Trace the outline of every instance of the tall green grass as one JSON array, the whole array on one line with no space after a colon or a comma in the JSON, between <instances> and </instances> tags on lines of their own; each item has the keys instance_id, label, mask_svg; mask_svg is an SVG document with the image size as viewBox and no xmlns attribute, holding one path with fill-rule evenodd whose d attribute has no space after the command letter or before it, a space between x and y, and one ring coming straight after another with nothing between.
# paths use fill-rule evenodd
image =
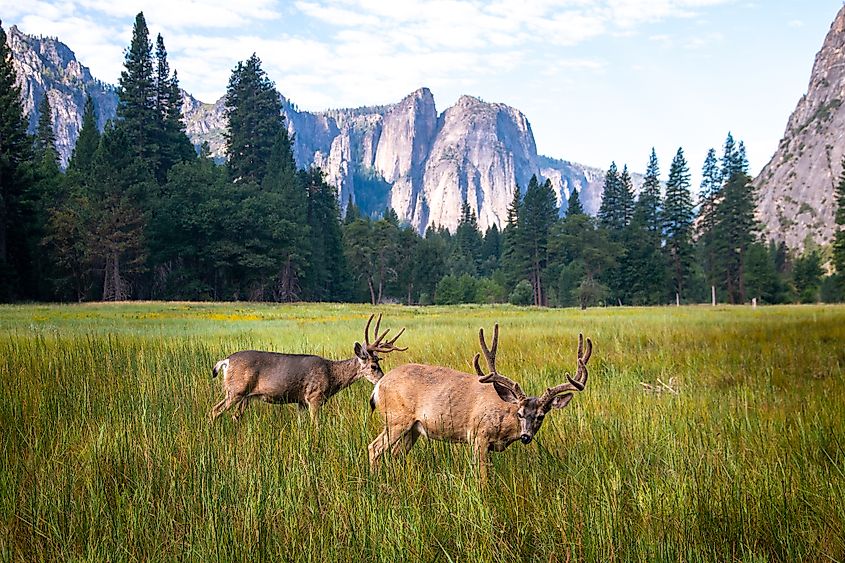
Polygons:
<instances>
[{"instance_id":1,"label":"tall green grass","mask_svg":"<svg viewBox=\"0 0 845 563\"><path fill-rule=\"evenodd\" d=\"M253 348L348 357L371 309L345 305L205 305L155 304L0 307L0 554L4 560L171 561L305 560L456 561L845 561L845 307L530 310L505 307L414 308L382 307L386 327L408 326L402 341L410 351L388 356L387 367L418 361L470 370L479 326L502 325L498 367L535 395L573 369L578 331L591 337L595 345L588 387L564 410L551 415L530 447L517 444L493 458L488 487L480 488L468 447L420 440L405 459L388 458L377 475L368 470L366 447L381 428L366 403L372 386L362 380L324 406L319 432L296 407L253 404L238 424L226 416L210 426L205 415L221 395L219 381L209 379L212 363L238 349ZM680 395L647 395L638 383L674 378Z\"/></svg>"}]
</instances>

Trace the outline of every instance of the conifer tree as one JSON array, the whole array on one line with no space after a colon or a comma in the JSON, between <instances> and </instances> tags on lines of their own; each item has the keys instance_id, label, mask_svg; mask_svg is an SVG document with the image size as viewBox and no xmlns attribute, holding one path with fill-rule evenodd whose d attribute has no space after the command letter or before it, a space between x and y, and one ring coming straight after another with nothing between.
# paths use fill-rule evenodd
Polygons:
<instances>
[{"instance_id":1,"label":"conifer tree","mask_svg":"<svg viewBox=\"0 0 845 563\"><path fill-rule=\"evenodd\" d=\"M157 166L155 171L157 180L162 184L166 179L167 174L175 163L194 158L196 154L191 143L186 134L181 112L182 98L177 75L175 71L171 74L163 38L159 33L156 40L154 84L157 131L156 145L158 150Z\"/></svg>"},{"instance_id":2,"label":"conifer tree","mask_svg":"<svg viewBox=\"0 0 845 563\"><path fill-rule=\"evenodd\" d=\"M716 270L717 262L717 243L715 239L716 207L722 187L722 173L719 167L715 149L710 148L702 168L702 178L699 194L699 218L697 226L698 234L698 244L704 272L708 284L715 285L718 275Z\"/></svg>"},{"instance_id":3,"label":"conifer tree","mask_svg":"<svg viewBox=\"0 0 845 563\"><path fill-rule=\"evenodd\" d=\"M320 169L312 167L306 171L301 172L302 180L306 190L307 202L308 245L310 253L306 275L305 297L310 300L323 301L338 301L346 298L348 274L343 249L341 225L335 188L326 182Z\"/></svg>"},{"instance_id":4,"label":"conifer tree","mask_svg":"<svg viewBox=\"0 0 845 563\"><path fill-rule=\"evenodd\" d=\"M0 266L4 273L0 282L0 300L8 301L20 294L22 269L27 267L26 245L17 226L21 224L23 211L20 200L28 187L28 179L23 170L32 157L31 141L27 133L27 124L20 98L21 91L17 83L17 76L12 63L12 54L7 42L6 34L0 21Z\"/></svg>"},{"instance_id":5,"label":"conifer tree","mask_svg":"<svg viewBox=\"0 0 845 563\"><path fill-rule=\"evenodd\" d=\"M157 157L158 148L156 143L160 127L156 106L156 96L153 72L152 47L149 38L149 31L143 13L139 12L136 17L130 46L125 55L124 68L119 79L117 116L125 130L132 154L144 160L153 172L158 168Z\"/></svg>"},{"instance_id":6,"label":"conifer tree","mask_svg":"<svg viewBox=\"0 0 845 563\"><path fill-rule=\"evenodd\" d=\"M661 223L660 219L661 207L661 190L659 176L659 165L655 150L652 148L644 179L643 185L632 216L632 221L635 217L638 223L651 232L660 234L661 229Z\"/></svg>"},{"instance_id":7,"label":"conifer tree","mask_svg":"<svg viewBox=\"0 0 845 563\"><path fill-rule=\"evenodd\" d=\"M226 116L229 127L225 135L229 169L232 177L236 182L252 181L260 183L267 172L278 130L284 129L284 119L281 113L281 101L273 83L262 69L260 60L254 53L248 60L238 63L229 80L226 97Z\"/></svg>"},{"instance_id":8,"label":"conifer tree","mask_svg":"<svg viewBox=\"0 0 845 563\"><path fill-rule=\"evenodd\" d=\"M716 204L714 234L717 252L718 269L724 277L728 298L731 303L742 303L746 301L745 273L746 257L749 248L755 241L758 228L754 215L756 207L756 192L750 178L741 172L737 172L723 188L720 201Z\"/></svg>"},{"instance_id":9,"label":"conifer tree","mask_svg":"<svg viewBox=\"0 0 845 563\"><path fill-rule=\"evenodd\" d=\"M633 215L635 202L633 186L633 182L627 167L627 165L623 165L623 170L619 177L619 183L621 199L623 226L629 225Z\"/></svg>"},{"instance_id":10,"label":"conifer tree","mask_svg":"<svg viewBox=\"0 0 845 563\"><path fill-rule=\"evenodd\" d=\"M534 291L534 305L539 306L544 306L548 304L548 298L543 280L548 261L548 247L550 230L558 218L557 201L550 180L540 184L536 176L532 176L520 209L518 220L518 245L520 254L526 259L526 266L525 270Z\"/></svg>"},{"instance_id":11,"label":"conifer tree","mask_svg":"<svg viewBox=\"0 0 845 563\"><path fill-rule=\"evenodd\" d=\"M580 200L579 191L573 186L567 202L566 216L584 214L584 210Z\"/></svg>"},{"instance_id":12,"label":"conifer tree","mask_svg":"<svg viewBox=\"0 0 845 563\"><path fill-rule=\"evenodd\" d=\"M667 279L666 261L661 248L662 235L661 214L662 208L658 161L653 148L648 163L643 186L636 204L631 222L623 237L624 245L624 254L620 259L621 271L619 275L621 286L616 292L625 295L627 302L636 305L648 305L662 303L665 296Z\"/></svg>"},{"instance_id":13,"label":"conifer tree","mask_svg":"<svg viewBox=\"0 0 845 563\"><path fill-rule=\"evenodd\" d=\"M619 232L624 226L624 199L618 169L615 162L612 162L606 174L602 195L602 201L597 216L599 226L603 227L612 232Z\"/></svg>"},{"instance_id":14,"label":"conifer tree","mask_svg":"<svg viewBox=\"0 0 845 563\"><path fill-rule=\"evenodd\" d=\"M727 183L738 170L738 153L735 141L731 133L729 131L723 149L723 155L721 161L721 166L722 184Z\"/></svg>"},{"instance_id":15,"label":"conifer tree","mask_svg":"<svg viewBox=\"0 0 845 563\"><path fill-rule=\"evenodd\" d=\"M683 149L679 148L671 164L669 175L667 182L663 216L663 226L665 241L664 247L670 264L670 276L673 293L677 293L681 298L685 297L692 264L692 249L691 245L693 220L693 209L690 192L690 176Z\"/></svg>"},{"instance_id":16,"label":"conifer tree","mask_svg":"<svg viewBox=\"0 0 845 563\"><path fill-rule=\"evenodd\" d=\"M39 117L37 125L35 141L35 155L40 161L51 160L58 168L59 162L59 156L55 146L55 136L53 128L52 110L47 92L38 107Z\"/></svg>"},{"instance_id":17,"label":"conifer tree","mask_svg":"<svg viewBox=\"0 0 845 563\"><path fill-rule=\"evenodd\" d=\"M507 209L506 225L502 233L502 255L501 260L503 273L509 287L515 286L517 282L521 280L523 259L519 251L519 216L522 204L520 186L515 185L512 199Z\"/></svg>"},{"instance_id":18,"label":"conifer tree","mask_svg":"<svg viewBox=\"0 0 845 563\"><path fill-rule=\"evenodd\" d=\"M100 134L96 122L95 108L93 100L89 94L86 99L83 116L82 125L71 157L68 164L68 170L76 172L89 172L92 166L93 158L100 140Z\"/></svg>"}]
</instances>

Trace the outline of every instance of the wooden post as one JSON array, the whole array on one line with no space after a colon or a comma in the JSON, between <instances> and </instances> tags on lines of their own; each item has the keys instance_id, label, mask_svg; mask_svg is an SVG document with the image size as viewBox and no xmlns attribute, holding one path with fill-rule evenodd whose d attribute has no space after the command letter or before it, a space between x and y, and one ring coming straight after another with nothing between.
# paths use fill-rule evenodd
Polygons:
<instances>
[{"instance_id":1,"label":"wooden post","mask_svg":"<svg viewBox=\"0 0 845 563\"><path fill-rule=\"evenodd\" d=\"M711 284L711 298L712 306L716 307L716 293L715 286Z\"/></svg>"},{"instance_id":2,"label":"wooden post","mask_svg":"<svg viewBox=\"0 0 845 563\"><path fill-rule=\"evenodd\" d=\"M680 298L679 293L676 292L676 306L680 307Z\"/></svg>"}]
</instances>

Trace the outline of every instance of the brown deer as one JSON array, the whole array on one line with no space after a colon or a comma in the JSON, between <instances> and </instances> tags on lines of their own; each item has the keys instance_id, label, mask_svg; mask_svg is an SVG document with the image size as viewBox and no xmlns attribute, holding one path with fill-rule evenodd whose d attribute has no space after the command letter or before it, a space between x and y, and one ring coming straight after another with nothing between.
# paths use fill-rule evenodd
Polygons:
<instances>
[{"instance_id":1,"label":"brown deer","mask_svg":"<svg viewBox=\"0 0 845 563\"><path fill-rule=\"evenodd\" d=\"M355 357L347 360L335 361L312 355L278 353L250 350L237 352L217 362L212 371L212 378L222 371L223 375L222 383L225 398L215 405L209 415L212 421L234 405L238 408L231 415L236 422L243 413L249 401L256 398L273 404L294 403L309 409L312 420L316 425L318 410L329 398L363 377L375 385L384 375L379 363L381 358L377 354L408 350L394 345L404 331L404 327L391 340L383 342L390 329L379 335L381 313L377 319L374 333L375 339L371 344L369 332L374 315L369 316L365 329L365 344L354 343Z\"/></svg>"},{"instance_id":2,"label":"brown deer","mask_svg":"<svg viewBox=\"0 0 845 563\"><path fill-rule=\"evenodd\" d=\"M547 389L540 397L528 397L517 383L499 373L496 367L499 328L496 324L491 348L486 345L483 329L479 331L480 344L490 372L485 375L479 364L480 355L476 354L474 360L477 376L444 367L413 364L399 366L387 373L375 386L370 401L371 407L379 410L385 422L385 428L368 446L371 467L376 470L381 455L390 447L393 454L407 453L420 435L436 440L471 444L480 467L481 482L487 481L487 451L504 451L511 443L519 440L524 444L530 443L549 411L566 407L575 393L583 390L588 379L587 364L592 352L592 341L587 339L585 348L583 335L579 335L576 375L574 379L567 373L567 382Z\"/></svg>"}]
</instances>

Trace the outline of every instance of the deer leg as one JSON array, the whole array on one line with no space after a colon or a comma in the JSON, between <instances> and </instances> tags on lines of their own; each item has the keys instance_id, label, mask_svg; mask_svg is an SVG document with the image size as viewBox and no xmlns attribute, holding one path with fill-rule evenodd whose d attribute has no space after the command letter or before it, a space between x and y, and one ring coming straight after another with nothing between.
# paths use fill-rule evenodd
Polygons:
<instances>
[{"instance_id":1,"label":"deer leg","mask_svg":"<svg viewBox=\"0 0 845 563\"><path fill-rule=\"evenodd\" d=\"M224 412L239 402L243 399L243 395L227 395L226 399L217 404L212 411L211 415L211 419L214 420L220 416Z\"/></svg>"},{"instance_id":2,"label":"deer leg","mask_svg":"<svg viewBox=\"0 0 845 563\"><path fill-rule=\"evenodd\" d=\"M474 445L474 455L479 466L479 471L480 483L482 486L486 485L488 472L488 445L485 441L477 440Z\"/></svg>"},{"instance_id":3,"label":"deer leg","mask_svg":"<svg viewBox=\"0 0 845 563\"><path fill-rule=\"evenodd\" d=\"M252 397L247 396L242 399L238 404L236 410L232 415L234 421L239 421L247 407Z\"/></svg>"},{"instance_id":4,"label":"deer leg","mask_svg":"<svg viewBox=\"0 0 845 563\"><path fill-rule=\"evenodd\" d=\"M394 425L392 426L386 426L384 430L369 444L368 449L369 457L372 470L377 470L379 463L379 459L387 448L393 448L407 433L410 429L406 427ZM414 444L411 441L411 446Z\"/></svg>"},{"instance_id":5,"label":"deer leg","mask_svg":"<svg viewBox=\"0 0 845 563\"><path fill-rule=\"evenodd\" d=\"M208 416L210 422L212 422L219 416L219 412L223 407L227 399L225 397L215 405L210 412Z\"/></svg>"},{"instance_id":6,"label":"deer leg","mask_svg":"<svg viewBox=\"0 0 845 563\"><path fill-rule=\"evenodd\" d=\"M419 437L419 433L412 428L402 435L403 436L394 443L391 449L391 454L395 456L407 453L413 446Z\"/></svg>"}]
</instances>

